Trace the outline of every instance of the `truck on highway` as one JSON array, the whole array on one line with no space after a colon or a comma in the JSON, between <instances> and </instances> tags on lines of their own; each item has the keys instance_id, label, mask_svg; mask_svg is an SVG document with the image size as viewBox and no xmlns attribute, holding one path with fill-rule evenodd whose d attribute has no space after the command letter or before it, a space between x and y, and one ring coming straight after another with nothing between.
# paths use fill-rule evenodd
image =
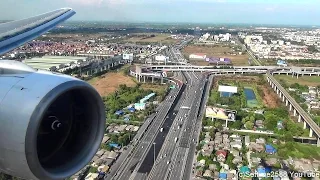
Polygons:
<instances>
[{"instance_id":1,"label":"truck on highway","mask_svg":"<svg viewBox=\"0 0 320 180\"><path fill-rule=\"evenodd\" d=\"M181 106L181 109L190 109L190 107L186 106Z\"/></svg>"},{"instance_id":2,"label":"truck on highway","mask_svg":"<svg viewBox=\"0 0 320 180\"><path fill-rule=\"evenodd\" d=\"M160 132L163 132L163 128L162 129L161 127Z\"/></svg>"},{"instance_id":3,"label":"truck on highway","mask_svg":"<svg viewBox=\"0 0 320 180\"><path fill-rule=\"evenodd\" d=\"M176 143L178 139L176 136L174 140Z\"/></svg>"}]
</instances>

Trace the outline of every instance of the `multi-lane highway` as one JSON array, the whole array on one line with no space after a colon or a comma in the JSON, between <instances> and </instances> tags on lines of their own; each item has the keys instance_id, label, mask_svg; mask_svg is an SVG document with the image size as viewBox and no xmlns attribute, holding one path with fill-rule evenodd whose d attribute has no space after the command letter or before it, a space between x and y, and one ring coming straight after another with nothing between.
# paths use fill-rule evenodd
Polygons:
<instances>
[{"instance_id":1,"label":"multi-lane highway","mask_svg":"<svg viewBox=\"0 0 320 180\"><path fill-rule=\"evenodd\" d=\"M202 120L209 95L210 93L211 87L213 80L213 76L208 74L204 74L205 80L206 81L207 81L205 85L204 85L202 97L200 101L201 101L196 124L193 132L192 135L195 143L191 143L190 145L187 162L186 162L184 174L182 179L188 180L191 179L191 175L192 175L194 171L193 163L195 162L196 154L196 146L198 145L199 141L200 134L202 127Z\"/></svg>"},{"instance_id":2,"label":"multi-lane highway","mask_svg":"<svg viewBox=\"0 0 320 180\"><path fill-rule=\"evenodd\" d=\"M195 148L196 141L193 135L195 129L198 130L197 125L198 116L200 105L202 98L206 82L205 78L202 74L200 78L191 78L190 76L191 80L195 80L195 84L190 86L191 91L190 95L195 94L193 101L191 105L188 118L186 122L185 121L185 126L181 134L181 140L176 148L172 158L171 170L167 172L167 176L166 179L173 179L171 180L179 179L183 179L184 173L187 173L191 171L191 169L186 169L186 165L189 163L188 159L193 159L194 152L190 152L191 149Z\"/></svg>"},{"instance_id":3,"label":"multi-lane highway","mask_svg":"<svg viewBox=\"0 0 320 180\"><path fill-rule=\"evenodd\" d=\"M200 102L202 86L201 85L205 80L201 78L200 73L185 73L187 81L186 82L187 90L188 91L184 92L186 96L169 132L166 139L164 144L150 173L148 179L157 179L161 180L165 179L169 177L171 171L178 172L184 170L184 163L187 158L188 153L189 145L192 140L189 132L193 132L197 114L197 110L199 107L199 102ZM181 179L180 177L172 177L174 178ZM179 176L178 173L173 174ZM195 96L196 93L200 96Z\"/></svg>"},{"instance_id":4,"label":"multi-lane highway","mask_svg":"<svg viewBox=\"0 0 320 180\"><path fill-rule=\"evenodd\" d=\"M135 176L133 180L141 180L146 179L147 176L150 172L154 164L154 162L155 158L159 157L159 152L167 136L170 129L173 125L173 119L177 118L177 113L182 104L183 99L185 98L185 94L183 93L178 100L176 105L174 105L173 111L169 112L167 116L165 121L162 126L163 130L158 132L158 134L153 143L152 142L153 147L151 148L139 167L135 167L138 171ZM184 89L182 89L182 92L184 92Z\"/></svg>"},{"instance_id":5,"label":"multi-lane highway","mask_svg":"<svg viewBox=\"0 0 320 180\"><path fill-rule=\"evenodd\" d=\"M174 103L176 103L176 99L179 99L178 95L179 97L180 88L178 89L173 89L171 93L168 96L168 97L160 108L156 115L156 116L153 120L145 133L143 133L143 137L139 140L134 141L132 150L127 157L120 166L115 174L111 179L123 180L127 180L137 172L135 170L137 165L141 164L143 160L150 148L159 131L159 130L163 123L167 115L172 109L171 109Z\"/></svg>"}]
</instances>

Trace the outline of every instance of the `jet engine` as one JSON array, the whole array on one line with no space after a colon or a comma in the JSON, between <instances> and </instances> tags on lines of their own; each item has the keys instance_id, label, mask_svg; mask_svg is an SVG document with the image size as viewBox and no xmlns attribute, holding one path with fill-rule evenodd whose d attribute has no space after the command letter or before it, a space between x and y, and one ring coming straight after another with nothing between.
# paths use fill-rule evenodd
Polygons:
<instances>
[{"instance_id":1,"label":"jet engine","mask_svg":"<svg viewBox=\"0 0 320 180\"><path fill-rule=\"evenodd\" d=\"M99 148L104 134L105 120L105 111L103 102L100 96L94 88L87 83L78 79L66 75L33 69L23 63L15 61L0 60L0 171L15 176L25 179L40 180L58 180L67 178L75 174L89 163Z\"/></svg>"}]
</instances>

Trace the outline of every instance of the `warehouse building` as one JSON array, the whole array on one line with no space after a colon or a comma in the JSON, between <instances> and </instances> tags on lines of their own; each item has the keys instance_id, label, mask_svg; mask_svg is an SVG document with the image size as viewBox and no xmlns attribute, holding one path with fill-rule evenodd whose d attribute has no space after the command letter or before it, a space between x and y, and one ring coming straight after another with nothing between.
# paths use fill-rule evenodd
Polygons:
<instances>
[{"instance_id":1,"label":"warehouse building","mask_svg":"<svg viewBox=\"0 0 320 180\"><path fill-rule=\"evenodd\" d=\"M193 60L192 59L194 60L199 59L197 60L202 60L206 59L206 54L201 53L197 53L195 54L191 54L189 55L189 59Z\"/></svg>"}]
</instances>

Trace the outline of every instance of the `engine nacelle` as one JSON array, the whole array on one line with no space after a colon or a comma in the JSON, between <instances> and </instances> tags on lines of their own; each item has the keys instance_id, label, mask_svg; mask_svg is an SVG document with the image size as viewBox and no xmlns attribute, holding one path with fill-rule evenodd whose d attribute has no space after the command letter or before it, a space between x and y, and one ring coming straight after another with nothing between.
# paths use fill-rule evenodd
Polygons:
<instances>
[{"instance_id":1,"label":"engine nacelle","mask_svg":"<svg viewBox=\"0 0 320 180\"><path fill-rule=\"evenodd\" d=\"M0 171L25 179L56 180L64 179L71 176L76 173L89 163L99 148L104 134L105 120L105 111L103 102L100 96L94 88L85 82L67 75L57 74L45 71L38 71L31 68L20 62L0 60Z\"/></svg>"}]
</instances>

